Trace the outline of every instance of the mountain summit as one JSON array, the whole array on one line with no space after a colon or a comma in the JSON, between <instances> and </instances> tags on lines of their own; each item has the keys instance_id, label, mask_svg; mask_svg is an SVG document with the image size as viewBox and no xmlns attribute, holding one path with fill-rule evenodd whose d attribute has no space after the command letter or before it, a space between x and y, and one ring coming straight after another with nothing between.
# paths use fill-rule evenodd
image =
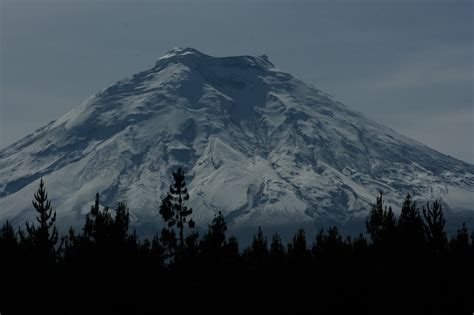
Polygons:
<instances>
[{"instance_id":1,"label":"mountain summit","mask_svg":"<svg viewBox=\"0 0 474 315\"><path fill-rule=\"evenodd\" d=\"M60 222L66 225L78 223L89 210L96 192L101 194L103 204L111 206L120 201L126 201L130 207L133 223L138 227L160 222L158 211L160 201L170 185L170 173L181 165L186 171L194 220L204 228L219 210L232 227L241 227L349 223L365 216L379 191L383 191L389 204L397 205L407 192L422 200L442 198L452 212L472 210L474 195L474 166L445 155L379 124L348 108L317 89L279 70L264 56L211 57L191 48L177 48L168 52L156 62L154 67L123 80L92 96L70 112L0 151L0 220L10 219L18 224L34 215L30 200L41 176L45 182Z\"/></svg>"}]
</instances>

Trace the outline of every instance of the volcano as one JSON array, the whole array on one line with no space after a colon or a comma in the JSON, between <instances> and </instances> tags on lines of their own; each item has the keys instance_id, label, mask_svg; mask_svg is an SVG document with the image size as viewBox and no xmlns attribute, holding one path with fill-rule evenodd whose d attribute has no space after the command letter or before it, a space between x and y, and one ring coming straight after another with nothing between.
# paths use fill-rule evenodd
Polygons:
<instances>
[{"instance_id":1,"label":"volcano","mask_svg":"<svg viewBox=\"0 0 474 315\"><path fill-rule=\"evenodd\" d=\"M31 199L40 179L44 179L60 225L65 226L81 224L92 203L96 192L100 192L102 205L114 206L118 202L126 202L130 208L132 224L136 227L160 226L159 205L169 186L172 171L179 167L185 169L194 221L204 229L217 212L221 211L232 228L264 226L311 226L333 224L348 224L364 219L379 192L384 192L386 202L397 208L408 192L421 202L437 198L442 198L447 212L472 216L474 193L474 165L447 156L375 122L352 110L316 88L276 68L266 56L212 57L191 48L176 48L166 53L152 68L120 81L92 96L68 113L17 142L0 150L0 219L20 224L36 215L31 205Z\"/></svg>"}]
</instances>

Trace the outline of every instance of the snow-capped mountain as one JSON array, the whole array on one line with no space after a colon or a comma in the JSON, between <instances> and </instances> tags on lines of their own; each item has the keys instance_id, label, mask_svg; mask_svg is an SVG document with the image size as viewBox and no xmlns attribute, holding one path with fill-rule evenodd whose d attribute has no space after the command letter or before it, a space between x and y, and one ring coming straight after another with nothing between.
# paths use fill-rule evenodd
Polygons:
<instances>
[{"instance_id":1,"label":"snow-capped mountain","mask_svg":"<svg viewBox=\"0 0 474 315\"><path fill-rule=\"evenodd\" d=\"M211 57L191 48L170 50L156 62L154 67L125 79L94 95L64 116L0 151L0 220L9 219L18 224L35 215L30 201L42 176L59 221L64 225L76 224L89 210L96 192L100 192L103 204L112 206L119 201L126 201L131 211L133 222L138 227L159 222L158 206L169 186L171 172L181 165L187 173L194 220L204 228L218 211L222 211L230 225L234 227L320 224L326 222L350 222L365 216L379 191L384 191L388 203L398 206L408 192L422 200L442 197L449 210L472 214L474 197L474 166L440 153L369 119L345 106L319 90L279 70L265 56Z\"/></svg>"}]
</instances>

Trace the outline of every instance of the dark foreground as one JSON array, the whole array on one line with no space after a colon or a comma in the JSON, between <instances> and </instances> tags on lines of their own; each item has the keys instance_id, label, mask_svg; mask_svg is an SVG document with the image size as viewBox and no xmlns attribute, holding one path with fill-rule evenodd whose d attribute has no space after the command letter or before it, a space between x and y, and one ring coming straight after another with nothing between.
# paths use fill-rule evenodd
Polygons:
<instances>
[{"instance_id":1,"label":"dark foreground","mask_svg":"<svg viewBox=\"0 0 474 315\"><path fill-rule=\"evenodd\" d=\"M22 266L27 269L15 268L9 271L2 269L2 293L1 302L2 314L163 314L187 312L197 314L215 313L219 314L280 313L351 314L471 314L474 306L473 276L473 260L447 258L429 259L409 259L396 261L380 258L340 258L317 262L288 262L280 264L251 265L247 264L218 265L206 264L176 266L168 271L161 270L145 263L125 264L114 262L69 266L58 266L53 269Z\"/></svg>"},{"instance_id":2,"label":"dark foreground","mask_svg":"<svg viewBox=\"0 0 474 315\"><path fill-rule=\"evenodd\" d=\"M435 201L419 209L408 194L398 217L383 204L383 196L378 197L366 222L366 233L356 238L342 237L335 227L317 233L315 240L307 240L304 230L297 231L290 243L284 245L278 233L267 239L259 228L249 247L241 249L236 239L226 235L227 227L224 216L218 213L202 237L193 231L194 224L190 216L192 212L182 204L187 191L176 184L160 207L160 213L168 226L152 239L139 240L129 229L129 213L125 205L120 203L115 211L100 207L98 194L81 232L70 230L67 236L59 237L55 225L55 216L41 182L33 204L38 213L37 222L16 230L6 221L0 231L0 314L173 314L178 313L201 314L274 314L278 313L347 314L474 314L474 237L464 224L449 238L444 231L445 221L441 204Z\"/></svg>"}]
</instances>

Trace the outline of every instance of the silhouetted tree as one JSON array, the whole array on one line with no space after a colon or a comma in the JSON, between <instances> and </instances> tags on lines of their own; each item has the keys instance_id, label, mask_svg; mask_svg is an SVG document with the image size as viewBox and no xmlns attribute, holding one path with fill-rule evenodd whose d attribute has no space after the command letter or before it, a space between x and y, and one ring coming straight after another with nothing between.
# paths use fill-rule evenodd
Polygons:
<instances>
[{"instance_id":1,"label":"silhouetted tree","mask_svg":"<svg viewBox=\"0 0 474 315\"><path fill-rule=\"evenodd\" d=\"M283 262L286 256L285 247L283 244L281 237L278 233L275 233L272 237L272 239L270 247L270 253L271 261L278 264Z\"/></svg>"},{"instance_id":2,"label":"silhouetted tree","mask_svg":"<svg viewBox=\"0 0 474 315\"><path fill-rule=\"evenodd\" d=\"M304 229L300 228L293 237L292 242L288 244L287 248L288 258L290 262L297 263L303 263L309 258L307 245L305 233Z\"/></svg>"},{"instance_id":3,"label":"silhouetted tree","mask_svg":"<svg viewBox=\"0 0 474 315\"><path fill-rule=\"evenodd\" d=\"M99 260L103 263L108 263L113 261L115 265L122 264L126 264L139 256L140 249L138 243L137 237L135 232L129 234L129 210L124 203L118 203L113 213L107 207L100 207L100 196L98 192L95 197L95 201L86 217L82 232L82 234L76 234L73 229L70 229L65 248L64 254L65 260L79 260L89 265L94 264Z\"/></svg>"},{"instance_id":4,"label":"silhouetted tree","mask_svg":"<svg viewBox=\"0 0 474 315\"><path fill-rule=\"evenodd\" d=\"M130 219L129 210L126 204L122 202L119 202L115 210L115 215L113 219L112 224L111 234L112 242L118 244L123 244L124 242L128 242L136 240L136 235L135 231L131 234L128 233L129 229L129 225Z\"/></svg>"},{"instance_id":5,"label":"silhouetted tree","mask_svg":"<svg viewBox=\"0 0 474 315\"><path fill-rule=\"evenodd\" d=\"M164 266L165 258L165 249L160 240L160 237L157 233L152 239L152 240L149 246L150 247L149 252L149 256L146 258L150 258L150 262L154 269L155 268L160 268ZM144 240L148 242L148 239Z\"/></svg>"},{"instance_id":6,"label":"silhouetted tree","mask_svg":"<svg viewBox=\"0 0 474 315\"><path fill-rule=\"evenodd\" d=\"M38 215L36 219L40 226L31 225L26 221L26 227L27 235L26 240L32 248L34 253L44 262L54 262L57 257L57 252L56 245L58 241L58 232L55 225L56 217L56 213L52 208L45 189L43 180L41 179L38 191L34 195L34 199L32 203Z\"/></svg>"},{"instance_id":7,"label":"silhouetted tree","mask_svg":"<svg viewBox=\"0 0 474 315\"><path fill-rule=\"evenodd\" d=\"M99 193L96 193L95 201L91 208L90 212L86 215L86 219L83 230L83 235L85 239L93 242L101 246L107 242L110 238L110 234L112 231L113 221L114 221L112 217L108 207L104 207L100 210L100 198Z\"/></svg>"},{"instance_id":8,"label":"silhouetted tree","mask_svg":"<svg viewBox=\"0 0 474 315\"><path fill-rule=\"evenodd\" d=\"M263 234L261 227L258 227L257 235L253 235L253 240L251 246L244 251L244 255L248 261L254 264L261 265L267 262L268 255L268 251L267 238Z\"/></svg>"},{"instance_id":9,"label":"silhouetted tree","mask_svg":"<svg viewBox=\"0 0 474 315\"><path fill-rule=\"evenodd\" d=\"M167 260L171 259L175 254L177 246L177 240L176 233L174 229L175 223L176 223L174 219L175 216L172 201L172 196L168 193L166 197L162 201L160 207L160 213L168 227L163 228L161 232L160 241L163 247L164 253L164 259Z\"/></svg>"},{"instance_id":10,"label":"silhouetted tree","mask_svg":"<svg viewBox=\"0 0 474 315\"><path fill-rule=\"evenodd\" d=\"M384 206L383 194L384 193L380 192L380 196L376 198L376 203L372 207L369 217L366 222L367 231L371 238L373 243L377 247L384 248L386 252L393 248L396 241L396 237L397 227L396 219L391 207Z\"/></svg>"},{"instance_id":11,"label":"silhouetted tree","mask_svg":"<svg viewBox=\"0 0 474 315\"><path fill-rule=\"evenodd\" d=\"M450 249L453 254L460 256L465 256L469 254L471 249L469 237L469 233L466 225L464 221L460 229L458 229L456 233L452 238L449 244Z\"/></svg>"},{"instance_id":12,"label":"silhouetted tree","mask_svg":"<svg viewBox=\"0 0 474 315\"><path fill-rule=\"evenodd\" d=\"M174 229L170 229L164 228L161 231L160 239L160 243L162 244L164 252L164 257L165 261L168 261L174 257L176 252L177 246L177 240L176 233Z\"/></svg>"},{"instance_id":13,"label":"silhouetted tree","mask_svg":"<svg viewBox=\"0 0 474 315\"><path fill-rule=\"evenodd\" d=\"M224 249L226 245L226 236L227 226L224 217L220 211L214 218L211 223L208 227L208 232L204 236L201 242L201 248L206 258L211 260L215 263L219 263L224 255Z\"/></svg>"},{"instance_id":14,"label":"silhouetted tree","mask_svg":"<svg viewBox=\"0 0 474 315\"><path fill-rule=\"evenodd\" d=\"M355 238L352 244L353 252L354 256L361 257L361 256L365 256L367 255L367 251L369 247L367 240L362 233L356 238Z\"/></svg>"},{"instance_id":15,"label":"silhouetted tree","mask_svg":"<svg viewBox=\"0 0 474 315\"><path fill-rule=\"evenodd\" d=\"M325 234L323 229L321 229L316 236L316 242L313 244L312 251L313 256L318 257L328 257L333 259L337 258L344 253L346 247L350 247L350 239L348 240L349 244L346 245L338 231L337 227L334 226L328 229L327 234Z\"/></svg>"},{"instance_id":16,"label":"silhouetted tree","mask_svg":"<svg viewBox=\"0 0 474 315\"><path fill-rule=\"evenodd\" d=\"M240 262L240 256L239 245L237 240L235 236L230 236L227 241L224 248L225 255L224 262L228 264L234 264L234 265Z\"/></svg>"},{"instance_id":17,"label":"silhouetted tree","mask_svg":"<svg viewBox=\"0 0 474 315\"><path fill-rule=\"evenodd\" d=\"M17 261L19 254L19 246L17 236L14 231L13 227L8 220L3 224L0 233L0 265L6 268L7 266L10 267L14 265Z\"/></svg>"},{"instance_id":18,"label":"silhouetted tree","mask_svg":"<svg viewBox=\"0 0 474 315\"><path fill-rule=\"evenodd\" d=\"M444 228L446 221L445 221L441 204L438 200L437 200L432 203L431 207L429 202L425 205L427 206L422 209L424 220L423 224L426 238L429 246L432 251L436 254L440 254L444 252L446 248L447 244L447 237Z\"/></svg>"},{"instance_id":19,"label":"silhouetted tree","mask_svg":"<svg viewBox=\"0 0 474 315\"><path fill-rule=\"evenodd\" d=\"M425 239L423 227L423 221L420 214L416 204L412 199L411 195L407 194L403 204L398 222L398 228L400 244L403 251L408 251L411 255L417 253L422 249L425 242Z\"/></svg>"},{"instance_id":20,"label":"silhouetted tree","mask_svg":"<svg viewBox=\"0 0 474 315\"><path fill-rule=\"evenodd\" d=\"M177 171L172 173L174 182L170 187L166 197L162 201L159 213L161 214L169 229L171 229L176 226L179 233L179 247L182 252L185 246L184 233L184 229L186 225L191 229L193 229L195 225L194 221L188 218L192 213L192 209L187 207L185 204L189 197L185 181L183 169L179 168ZM172 231L165 232L169 238L172 236Z\"/></svg>"},{"instance_id":21,"label":"silhouetted tree","mask_svg":"<svg viewBox=\"0 0 474 315\"><path fill-rule=\"evenodd\" d=\"M394 212L393 212L391 207L389 205L388 210L384 211L383 229L382 231L384 232L383 235L385 237L392 243L394 242L396 236L397 226L397 221Z\"/></svg>"},{"instance_id":22,"label":"silhouetted tree","mask_svg":"<svg viewBox=\"0 0 474 315\"><path fill-rule=\"evenodd\" d=\"M188 265L190 264L192 265L196 263L196 261L199 251L199 234L196 232L191 232L190 234L186 236L185 241L184 251L182 259L185 260Z\"/></svg>"},{"instance_id":23,"label":"silhouetted tree","mask_svg":"<svg viewBox=\"0 0 474 315\"><path fill-rule=\"evenodd\" d=\"M16 247L17 245L17 238L14 231L13 227L9 221L7 219L3 225L0 232L0 249L3 250L8 250L9 248Z\"/></svg>"},{"instance_id":24,"label":"silhouetted tree","mask_svg":"<svg viewBox=\"0 0 474 315\"><path fill-rule=\"evenodd\" d=\"M372 205L372 209L366 222L366 226L367 232L370 236L374 244L379 242L382 238L383 221L384 215L383 210L384 212L383 205L383 194L384 193L380 192L380 196L376 198L376 202Z\"/></svg>"}]
</instances>

